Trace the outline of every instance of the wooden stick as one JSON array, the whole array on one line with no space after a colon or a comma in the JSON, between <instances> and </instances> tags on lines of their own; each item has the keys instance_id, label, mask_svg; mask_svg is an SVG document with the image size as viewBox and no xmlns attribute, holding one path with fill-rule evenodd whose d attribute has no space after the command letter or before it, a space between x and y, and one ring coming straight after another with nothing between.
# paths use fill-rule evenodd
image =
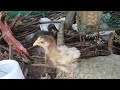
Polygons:
<instances>
[{"instance_id":1,"label":"wooden stick","mask_svg":"<svg viewBox=\"0 0 120 90\"><path fill-rule=\"evenodd\" d=\"M64 22L63 20L59 26L58 30L59 30L57 37L57 45L64 45Z\"/></svg>"},{"instance_id":2,"label":"wooden stick","mask_svg":"<svg viewBox=\"0 0 120 90\"><path fill-rule=\"evenodd\" d=\"M30 61L25 55L21 53L22 57L21 56L22 60L23 61L26 63L28 63Z\"/></svg>"},{"instance_id":3,"label":"wooden stick","mask_svg":"<svg viewBox=\"0 0 120 90\"><path fill-rule=\"evenodd\" d=\"M33 18L42 16L44 14L35 14L37 15L29 16L29 18ZM46 14L58 13L64 12L62 11L52 11L54 12L49 12Z\"/></svg>"},{"instance_id":4,"label":"wooden stick","mask_svg":"<svg viewBox=\"0 0 120 90\"><path fill-rule=\"evenodd\" d=\"M28 14L26 14L23 18L22 16L21 21L30 15L33 11L29 11Z\"/></svg>"},{"instance_id":5,"label":"wooden stick","mask_svg":"<svg viewBox=\"0 0 120 90\"><path fill-rule=\"evenodd\" d=\"M33 49L37 46L32 46L28 48L26 49L28 50Z\"/></svg>"},{"instance_id":6,"label":"wooden stick","mask_svg":"<svg viewBox=\"0 0 120 90\"><path fill-rule=\"evenodd\" d=\"M12 44L10 42L9 47L9 59L13 59L13 53Z\"/></svg>"},{"instance_id":7,"label":"wooden stick","mask_svg":"<svg viewBox=\"0 0 120 90\"><path fill-rule=\"evenodd\" d=\"M80 29L80 22L79 13L80 12L76 11L77 15L77 26L79 34L80 39L81 51L83 51L82 42L82 37Z\"/></svg>"},{"instance_id":8,"label":"wooden stick","mask_svg":"<svg viewBox=\"0 0 120 90\"><path fill-rule=\"evenodd\" d=\"M33 58L45 59L45 57L35 56L30 56Z\"/></svg>"},{"instance_id":9,"label":"wooden stick","mask_svg":"<svg viewBox=\"0 0 120 90\"><path fill-rule=\"evenodd\" d=\"M52 67L51 67L45 64L33 64L30 66L40 67L38 66L43 66L51 68L54 68Z\"/></svg>"},{"instance_id":10,"label":"wooden stick","mask_svg":"<svg viewBox=\"0 0 120 90\"><path fill-rule=\"evenodd\" d=\"M0 44L0 48L2 48L6 50L6 51L10 51L9 50L8 48L1 45Z\"/></svg>"},{"instance_id":11,"label":"wooden stick","mask_svg":"<svg viewBox=\"0 0 120 90\"><path fill-rule=\"evenodd\" d=\"M113 45L113 40L115 36L115 33L113 33L110 37L108 41L108 49L111 54L113 53L113 49L112 51Z\"/></svg>"},{"instance_id":12,"label":"wooden stick","mask_svg":"<svg viewBox=\"0 0 120 90\"><path fill-rule=\"evenodd\" d=\"M26 68L24 72L24 76L26 79L28 72L28 68Z\"/></svg>"},{"instance_id":13,"label":"wooden stick","mask_svg":"<svg viewBox=\"0 0 120 90\"><path fill-rule=\"evenodd\" d=\"M9 52L9 59L13 59L13 54L21 58L22 58L21 62L24 61L22 62L28 63L30 61L25 55L20 53L16 51L9 45L9 50L8 48L1 45L0 44L0 48L2 48ZM29 56L29 58L30 58L30 57Z\"/></svg>"},{"instance_id":14,"label":"wooden stick","mask_svg":"<svg viewBox=\"0 0 120 90\"><path fill-rule=\"evenodd\" d=\"M25 25L24 26L17 29L18 30L32 25L42 24L51 23L61 23L61 21L47 21L45 22L36 22Z\"/></svg>"},{"instance_id":15,"label":"wooden stick","mask_svg":"<svg viewBox=\"0 0 120 90\"><path fill-rule=\"evenodd\" d=\"M99 41L100 33L99 35L98 25L96 25L95 28L95 30L97 34L96 42Z\"/></svg>"},{"instance_id":16,"label":"wooden stick","mask_svg":"<svg viewBox=\"0 0 120 90\"><path fill-rule=\"evenodd\" d=\"M15 25L20 18L20 14L21 13L17 14L15 18L11 24L10 26L11 30L13 30Z\"/></svg>"},{"instance_id":17,"label":"wooden stick","mask_svg":"<svg viewBox=\"0 0 120 90\"><path fill-rule=\"evenodd\" d=\"M22 33L21 35L17 36L16 35L16 39L21 38L19 37L24 37L33 33L37 32L39 30L32 30L34 31Z\"/></svg>"},{"instance_id":18,"label":"wooden stick","mask_svg":"<svg viewBox=\"0 0 120 90\"><path fill-rule=\"evenodd\" d=\"M66 40L74 39L73 38L79 35L75 35L73 36L72 36Z\"/></svg>"},{"instance_id":19,"label":"wooden stick","mask_svg":"<svg viewBox=\"0 0 120 90\"><path fill-rule=\"evenodd\" d=\"M5 35L4 33L0 38L0 42L2 40Z\"/></svg>"}]
</instances>

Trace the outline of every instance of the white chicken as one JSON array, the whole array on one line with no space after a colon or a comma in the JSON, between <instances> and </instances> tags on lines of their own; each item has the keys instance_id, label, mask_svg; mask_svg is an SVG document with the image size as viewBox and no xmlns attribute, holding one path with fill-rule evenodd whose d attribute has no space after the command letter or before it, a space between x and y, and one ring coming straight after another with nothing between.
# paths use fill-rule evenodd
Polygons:
<instances>
[{"instance_id":1,"label":"white chicken","mask_svg":"<svg viewBox=\"0 0 120 90\"><path fill-rule=\"evenodd\" d=\"M62 75L63 73L70 76L70 77L74 77L70 75L73 75L73 71L76 66L77 68L77 60L80 56L81 54L79 50L77 48L73 47L70 48L64 45L65 46L57 46L53 37L49 35L42 35L44 36L39 36L38 39L34 42L33 46L40 46L44 48L45 52L45 60L46 64L52 67L54 67L60 70L61 71L62 71ZM59 74L60 75L61 73Z\"/></svg>"}]
</instances>

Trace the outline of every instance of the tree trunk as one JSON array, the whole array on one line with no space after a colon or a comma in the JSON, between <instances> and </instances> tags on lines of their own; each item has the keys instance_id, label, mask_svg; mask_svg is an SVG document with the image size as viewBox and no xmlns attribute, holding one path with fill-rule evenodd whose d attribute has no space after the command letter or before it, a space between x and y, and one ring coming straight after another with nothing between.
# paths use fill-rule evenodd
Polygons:
<instances>
[{"instance_id":1,"label":"tree trunk","mask_svg":"<svg viewBox=\"0 0 120 90\"><path fill-rule=\"evenodd\" d=\"M65 29L71 29L72 27L72 25L74 21L75 11L68 11L68 13L65 20Z\"/></svg>"},{"instance_id":2,"label":"tree trunk","mask_svg":"<svg viewBox=\"0 0 120 90\"><path fill-rule=\"evenodd\" d=\"M91 28L96 28L96 26L99 26L102 15L102 11L79 11L79 16L81 21L81 25L86 26L86 29L84 26L84 29L88 32L90 32ZM83 30L83 29L82 28L82 30Z\"/></svg>"},{"instance_id":3,"label":"tree trunk","mask_svg":"<svg viewBox=\"0 0 120 90\"><path fill-rule=\"evenodd\" d=\"M59 45L64 45L64 29L63 31L64 27L64 22L63 20L59 26L58 30L59 30L57 37L57 45L58 45L61 46Z\"/></svg>"}]
</instances>

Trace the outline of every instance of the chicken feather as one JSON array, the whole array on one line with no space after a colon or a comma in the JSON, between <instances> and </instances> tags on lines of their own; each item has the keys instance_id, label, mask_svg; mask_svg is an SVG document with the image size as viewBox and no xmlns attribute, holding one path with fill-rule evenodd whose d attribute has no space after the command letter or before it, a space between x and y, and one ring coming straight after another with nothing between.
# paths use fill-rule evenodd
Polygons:
<instances>
[{"instance_id":1,"label":"chicken feather","mask_svg":"<svg viewBox=\"0 0 120 90\"><path fill-rule=\"evenodd\" d=\"M33 46L40 46L44 48L45 50L45 56L47 56L46 59L51 61L53 64L53 66L65 73L70 73L73 68L77 67L77 60L80 56L81 54L79 50L75 47L69 47L65 45L63 46L57 46L53 37L48 35L44 35L44 36L37 37L39 38L34 42Z\"/></svg>"}]
</instances>

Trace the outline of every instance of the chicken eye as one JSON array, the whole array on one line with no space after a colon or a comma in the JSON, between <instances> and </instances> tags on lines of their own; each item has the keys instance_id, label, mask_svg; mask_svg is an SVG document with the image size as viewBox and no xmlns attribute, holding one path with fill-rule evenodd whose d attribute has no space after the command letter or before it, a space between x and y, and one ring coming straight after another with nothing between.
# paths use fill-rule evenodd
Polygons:
<instances>
[{"instance_id":1,"label":"chicken eye","mask_svg":"<svg viewBox=\"0 0 120 90\"><path fill-rule=\"evenodd\" d=\"M42 40L41 43L44 43Z\"/></svg>"}]
</instances>

